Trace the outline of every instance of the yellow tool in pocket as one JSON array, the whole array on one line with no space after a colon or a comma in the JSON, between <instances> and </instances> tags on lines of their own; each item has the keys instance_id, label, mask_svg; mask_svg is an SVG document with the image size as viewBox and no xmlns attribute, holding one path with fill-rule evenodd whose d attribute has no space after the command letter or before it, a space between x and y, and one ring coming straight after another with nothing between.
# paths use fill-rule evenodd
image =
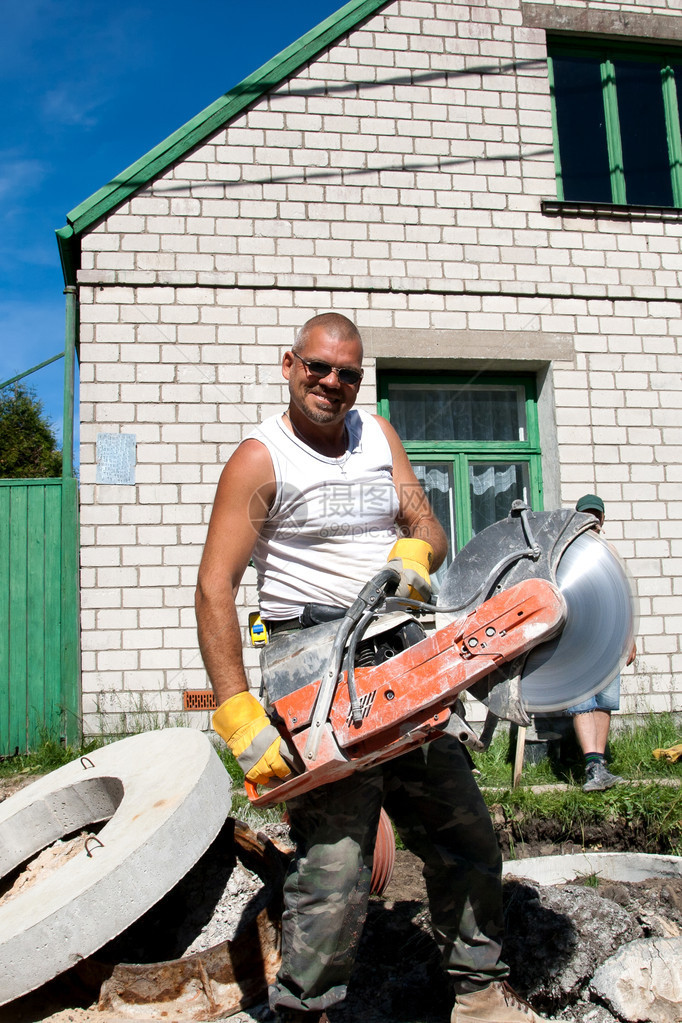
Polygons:
<instances>
[{"instance_id":1,"label":"yellow tool in pocket","mask_svg":"<svg viewBox=\"0 0 682 1023\"><path fill-rule=\"evenodd\" d=\"M251 642L254 647L259 647L268 643L268 635L267 628L260 616L259 612L251 612L248 619L249 625L249 631Z\"/></svg>"}]
</instances>

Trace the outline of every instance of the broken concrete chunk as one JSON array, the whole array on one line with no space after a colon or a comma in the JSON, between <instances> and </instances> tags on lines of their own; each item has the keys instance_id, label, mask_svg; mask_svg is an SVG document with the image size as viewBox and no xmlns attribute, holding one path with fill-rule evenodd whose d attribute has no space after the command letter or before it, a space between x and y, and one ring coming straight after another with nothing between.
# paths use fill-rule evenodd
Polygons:
<instances>
[{"instance_id":1,"label":"broken concrete chunk","mask_svg":"<svg viewBox=\"0 0 682 1023\"><path fill-rule=\"evenodd\" d=\"M507 880L504 887L506 932L502 956L510 966L515 984L526 996L546 1004L565 1004L576 998L599 966L624 942L633 940L641 935L641 929L626 911L616 904L599 896L594 890L578 885L570 885L560 888L536 886L528 882Z\"/></svg>"},{"instance_id":2,"label":"broken concrete chunk","mask_svg":"<svg viewBox=\"0 0 682 1023\"><path fill-rule=\"evenodd\" d=\"M597 970L590 986L591 994L601 1000L621 1019L635 1023L646 1021L653 1023L678 1023L682 1018L682 937L641 939L625 944Z\"/></svg>"}]
</instances>

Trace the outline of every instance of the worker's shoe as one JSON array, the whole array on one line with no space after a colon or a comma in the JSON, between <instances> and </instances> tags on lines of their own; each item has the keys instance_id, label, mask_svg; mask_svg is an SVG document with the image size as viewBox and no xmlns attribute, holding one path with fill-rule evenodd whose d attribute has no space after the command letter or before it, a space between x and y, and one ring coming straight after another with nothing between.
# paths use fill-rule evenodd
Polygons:
<instances>
[{"instance_id":1,"label":"worker's shoe","mask_svg":"<svg viewBox=\"0 0 682 1023\"><path fill-rule=\"evenodd\" d=\"M519 997L507 983L503 981L493 983L482 989L457 995L451 1018L451 1023L545 1023L544 1017L539 1016L526 1001Z\"/></svg>"},{"instance_id":2,"label":"worker's shoe","mask_svg":"<svg viewBox=\"0 0 682 1023\"><path fill-rule=\"evenodd\" d=\"M584 792L599 791L603 791L623 782L623 778L610 773L603 761L593 761L588 764L586 768L586 782L582 788Z\"/></svg>"}]
</instances>

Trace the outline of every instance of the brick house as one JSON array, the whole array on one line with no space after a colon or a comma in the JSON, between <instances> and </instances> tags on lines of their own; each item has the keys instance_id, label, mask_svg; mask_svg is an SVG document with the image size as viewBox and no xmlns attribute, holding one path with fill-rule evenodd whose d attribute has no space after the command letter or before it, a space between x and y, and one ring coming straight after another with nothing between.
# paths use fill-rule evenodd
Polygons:
<instances>
[{"instance_id":1,"label":"brick house","mask_svg":"<svg viewBox=\"0 0 682 1023\"><path fill-rule=\"evenodd\" d=\"M607 502L607 534L629 565L639 598L639 657L625 673L622 714L682 709L680 670L682 488L679 349L682 254L682 145L678 98L682 80L682 11L672 2L543 3L520 0L354 0L260 69L70 213L58 236L67 286L76 305L81 387L82 694L85 732L94 733L182 719L184 691L207 689L195 633L193 590L216 482L226 458L253 424L284 405L280 358L307 317L332 308L356 320L365 341L367 367L359 402L395 422L457 548L522 495L537 508L569 507L582 493L596 491ZM242 590L243 616L256 605L251 569ZM206 711L184 715L187 724L208 727Z\"/></svg>"}]
</instances>

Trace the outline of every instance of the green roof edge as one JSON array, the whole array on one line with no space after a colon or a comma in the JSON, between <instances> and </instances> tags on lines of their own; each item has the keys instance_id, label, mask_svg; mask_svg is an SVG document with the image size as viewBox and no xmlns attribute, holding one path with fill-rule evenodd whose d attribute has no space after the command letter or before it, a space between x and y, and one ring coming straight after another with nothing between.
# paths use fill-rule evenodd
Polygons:
<instances>
[{"instance_id":1,"label":"green roof edge","mask_svg":"<svg viewBox=\"0 0 682 1023\"><path fill-rule=\"evenodd\" d=\"M392 0L351 0L346 5L290 45L197 115L66 215L74 237L82 234L128 197L161 173L263 95L315 57L362 21ZM65 228L57 232L63 242Z\"/></svg>"},{"instance_id":2,"label":"green roof edge","mask_svg":"<svg viewBox=\"0 0 682 1023\"><path fill-rule=\"evenodd\" d=\"M77 272L80 267L80 240L75 235L73 229L69 224L56 230L57 241L64 278L65 286L76 285Z\"/></svg>"}]
</instances>

